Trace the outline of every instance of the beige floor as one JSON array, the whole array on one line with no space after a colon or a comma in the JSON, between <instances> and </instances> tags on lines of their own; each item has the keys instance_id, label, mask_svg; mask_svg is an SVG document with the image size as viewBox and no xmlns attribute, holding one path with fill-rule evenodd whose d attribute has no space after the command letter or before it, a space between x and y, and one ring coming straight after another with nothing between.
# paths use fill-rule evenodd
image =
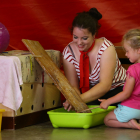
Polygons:
<instances>
[{"instance_id":1,"label":"beige floor","mask_svg":"<svg viewBox=\"0 0 140 140\"><path fill-rule=\"evenodd\" d=\"M50 122L45 122L47 123L43 123L27 127L15 130L2 130L1 133L0 140L140 140L140 131L138 130L127 129L111 128L107 127L104 125L97 126L89 129L77 129L59 128L57 129L52 127L52 126Z\"/></svg>"}]
</instances>

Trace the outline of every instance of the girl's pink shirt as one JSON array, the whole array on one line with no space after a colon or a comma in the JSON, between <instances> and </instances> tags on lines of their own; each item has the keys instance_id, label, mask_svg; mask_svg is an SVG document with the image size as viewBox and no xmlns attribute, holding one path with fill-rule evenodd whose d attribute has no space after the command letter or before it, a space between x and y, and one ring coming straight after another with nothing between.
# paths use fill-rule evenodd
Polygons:
<instances>
[{"instance_id":1,"label":"girl's pink shirt","mask_svg":"<svg viewBox=\"0 0 140 140\"><path fill-rule=\"evenodd\" d=\"M140 109L140 63L136 63L136 64L131 65L128 69L126 73L128 76L128 72L130 76L134 77L135 81L135 85L132 93L130 97L127 99L121 102L121 106L122 105L132 108L136 109ZM125 85L124 86L125 88Z\"/></svg>"}]
</instances>

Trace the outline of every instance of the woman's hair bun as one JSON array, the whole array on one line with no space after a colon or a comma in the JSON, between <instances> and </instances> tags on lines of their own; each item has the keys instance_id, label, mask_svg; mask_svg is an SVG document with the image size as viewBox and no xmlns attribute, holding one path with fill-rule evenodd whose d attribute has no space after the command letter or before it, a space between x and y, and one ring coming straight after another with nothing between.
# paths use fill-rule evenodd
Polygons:
<instances>
[{"instance_id":1,"label":"woman's hair bun","mask_svg":"<svg viewBox=\"0 0 140 140\"><path fill-rule=\"evenodd\" d=\"M89 13L90 15L98 20L100 20L102 18L102 14L100 13L99 12L96 8L91 8L89 11Z\"/></svg>"}]
</instances>

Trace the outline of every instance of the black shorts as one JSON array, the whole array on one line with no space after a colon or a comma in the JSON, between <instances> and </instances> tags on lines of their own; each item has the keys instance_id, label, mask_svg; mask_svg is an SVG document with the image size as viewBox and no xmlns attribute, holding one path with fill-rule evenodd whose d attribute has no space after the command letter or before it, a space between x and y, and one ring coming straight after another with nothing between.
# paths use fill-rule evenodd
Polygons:
<instances>
[{"instance_id":1,"label":"black shorts","mask_svg":"<svg viewBox=\"0 0 140 140\"><path fill-rule=\"evenodd\" d=\"M123 86L120 86L116 88L112 90L111 90L104 95L105 96L100 97L100 99L107 99L117 94L122 91L123 91ZM86 104L89 105L100 105L101 102L97 101L99 100L96 100L92 101ZM112 104L113 106L117 106L118 103L114 103L116 104Z\"/></svg>"}]
</instances>

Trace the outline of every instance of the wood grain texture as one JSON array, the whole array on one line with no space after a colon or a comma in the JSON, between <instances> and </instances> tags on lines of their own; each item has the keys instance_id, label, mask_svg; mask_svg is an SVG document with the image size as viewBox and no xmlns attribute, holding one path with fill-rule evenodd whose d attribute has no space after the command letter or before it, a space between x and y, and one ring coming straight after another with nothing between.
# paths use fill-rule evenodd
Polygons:
<instances>
[{"instance_id":1,"label":"wood grain texture","mask_svg":"<svg viewBox=\"0 0 140 140\"><path fill-rule=\"evenodd\" d=\"M81 98L76 91L71 85L67 79L64 75L56 65L51 59L47 53L46 53L44 49L38 41L29 40L25 39L22 39L22 41L31 53L36 56L43 56L41 57L35 57L35 58L44 70L51 78L56 86L69 102L75 109L78 112L83 112L81 111L85 110L84 113L91 113L91 111L85 109L88 109L88 106L83 102Z\"/></svg>"}]
</instances>

